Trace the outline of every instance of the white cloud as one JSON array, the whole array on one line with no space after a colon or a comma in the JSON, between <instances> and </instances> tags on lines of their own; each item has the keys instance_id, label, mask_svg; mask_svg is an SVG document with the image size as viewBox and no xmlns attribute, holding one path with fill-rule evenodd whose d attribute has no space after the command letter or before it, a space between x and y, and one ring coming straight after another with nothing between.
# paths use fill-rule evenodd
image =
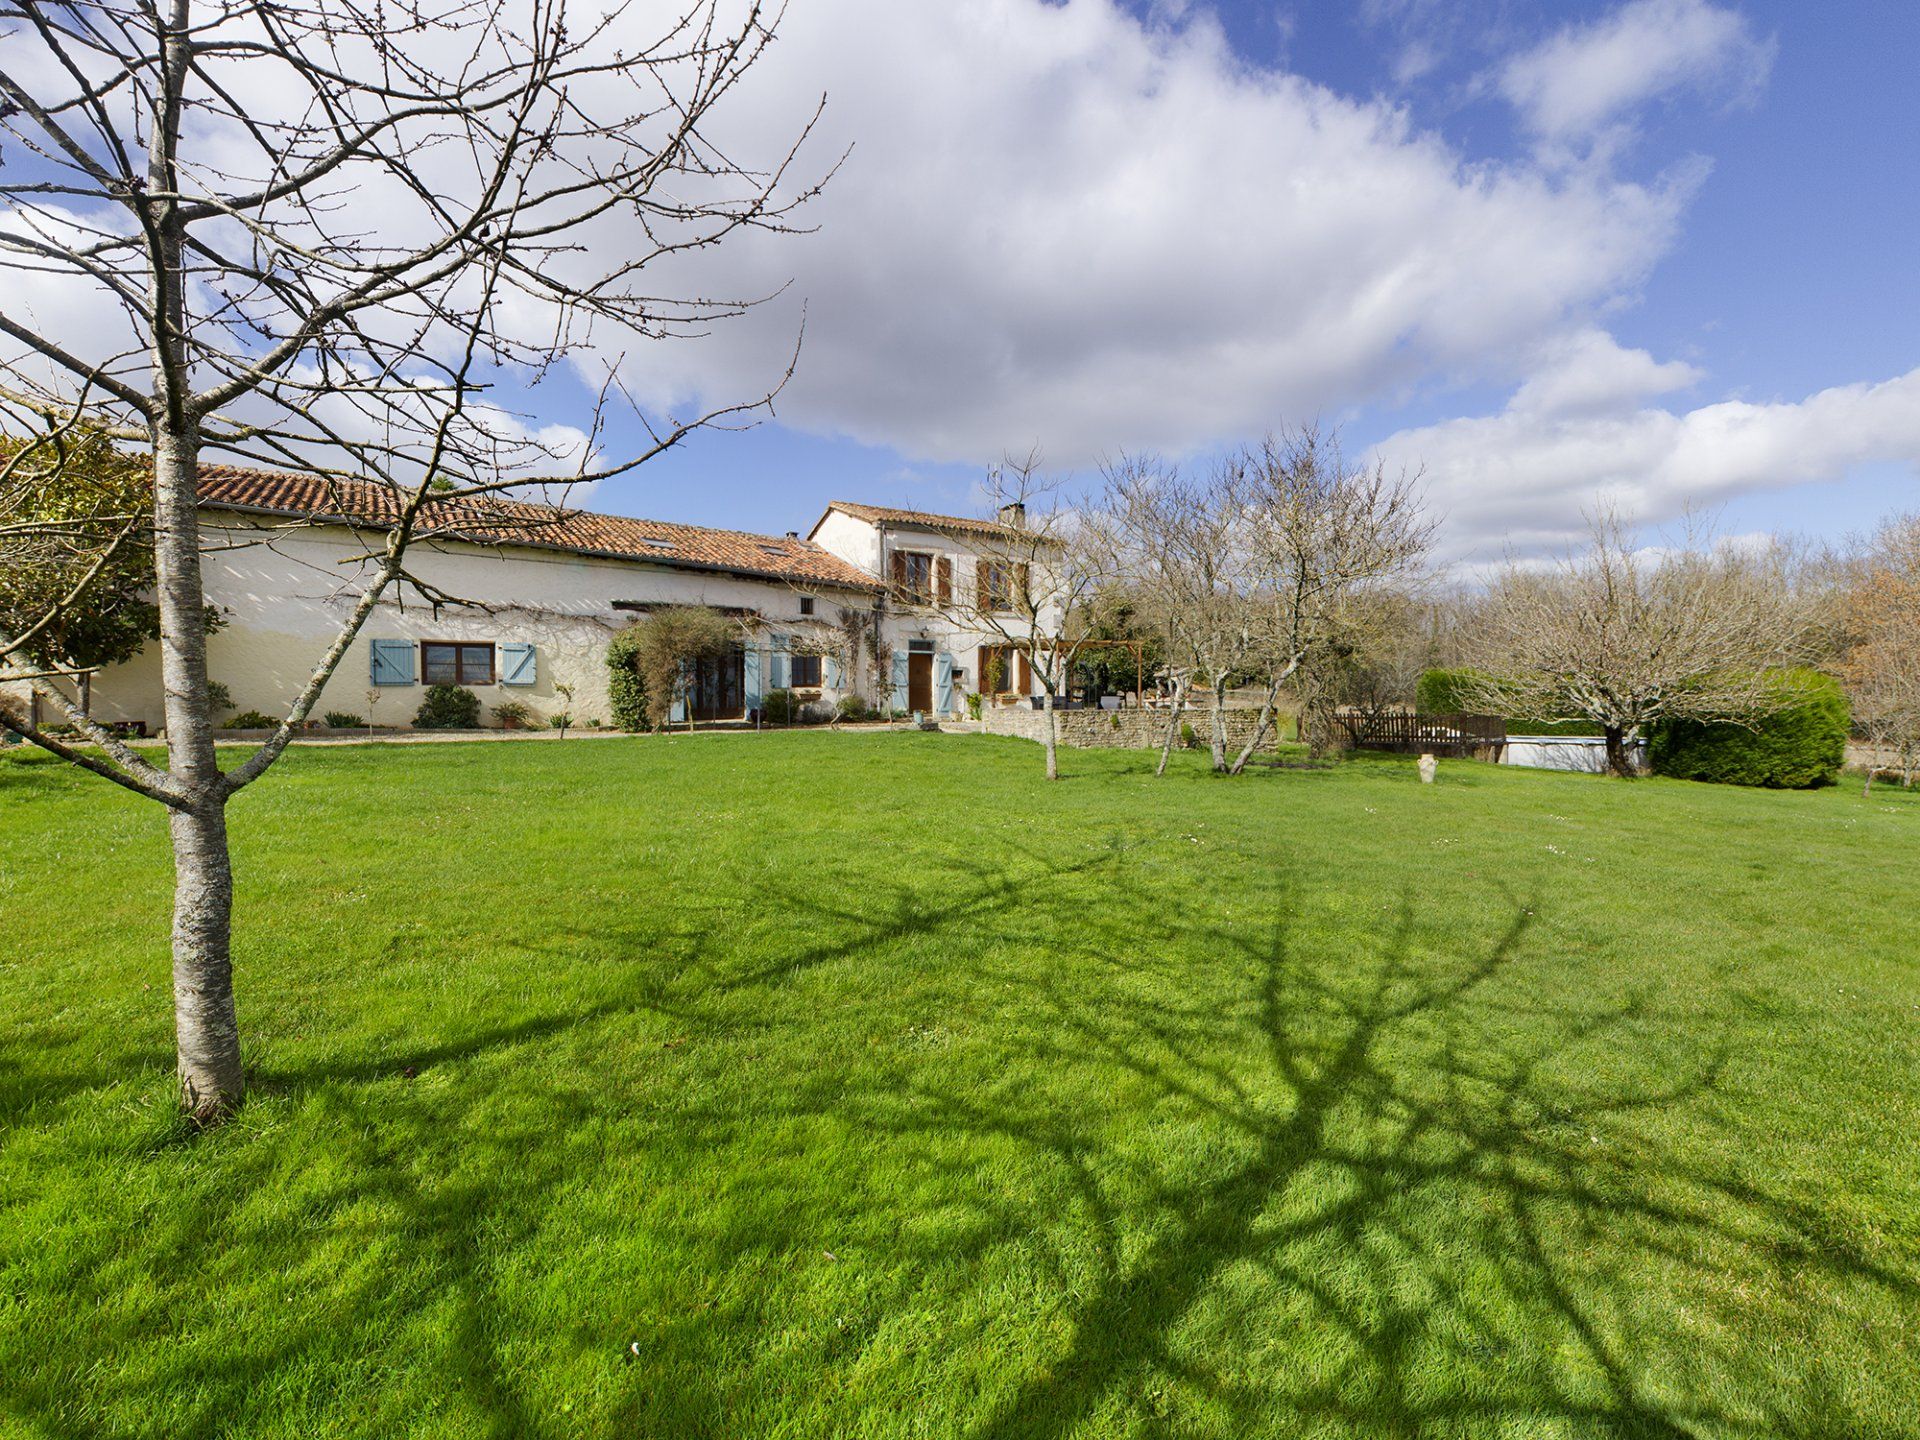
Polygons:
<instances>
[{"instance_id":1,"label":"white cloud","mask_svg":"<svg viewBox=\"0 0 1920 1440\"><path fill-rule=\"evenodd\" d=\"M778 369L806 301L807 338L799 375L779 406L785 424L896 448L913 460L981 462L1037 442L1056 465L1080 465L1123 446L1185 450L1317 413L1332 414L1436 375L1512 378L1517 358L1633 287L1669 245L1693 176L1643 187L1593 171L1555 174L1531 161L1473 165L1388 103L1347 99L1297 77L1246 67L1207 20L1143 24L1107 0L983 0L962 6L846 0L790 10L780 44L740 95L726 140L733 153L766 154L824 88L829 110L815 159L853 142L851 159L806 218L817 234L749 240L707 255L684 282L736 294L795 282L786 297L695 346L655 346L629 356L626 377L650 401L683 404L749 395Z\"/></svg>"},{"instance_id":2,"label":"white cloud","mask_svg":"<svg viewBox=\"0 0 1920 1440\"><path fill-rule=\"evenodd\" d=\"M1590 328L1557 338L1542 347L1534 370L1510 402L1513 411L1549 415L1602 411L1690 387L1701 378L1701 371L1682 361L1658 362L1646 350L1622 348L1606 331Z\"/></svg>"},{"instance_id":3,"label":"white cloud","mask_svg":"<svg viewBox=\"0 0 1920 1440\"><path fill-rule=\"evenodd\" d=\"M1772 40L1759 38L1739 12L1701 0L1633 0L1612 14L1590 25L1566 27L1537 47L1509 60L1498 77L1500 91L1517 109L1529 129L1546 140L1564 142L1593 137L1637 106L1684 89L1710 89L1738 100L1752 97L1767 80L1776 48Z\"/></svg>"},{"instance_id":4,"label":"white cloud","mask_svg":"<svg viewBox=\"0 0 1920 1440\"><path fill-rule=\"evenodd\" d=\"M1654 523L1672 519L1693 503L1717 503L1743 493L1839 478L1857 466L1884 461L1920 467L1920 369L1888 381L1828 388L1797 402L1727 400L1678 413L1657 408L1603 410L1522 404L1527 388L1499 415L1459 419L1399 433L1375 448L1390 464L1425 465L1435 506L1446 514L1449 547L1455 559L1508 546L1522 553L1557 548L1578 533L1582 511L1601 499L1611 500L1633 519ZM1642 365L1649 385L1669 389L1668 383Z\"/></svg>"}]
</instances>

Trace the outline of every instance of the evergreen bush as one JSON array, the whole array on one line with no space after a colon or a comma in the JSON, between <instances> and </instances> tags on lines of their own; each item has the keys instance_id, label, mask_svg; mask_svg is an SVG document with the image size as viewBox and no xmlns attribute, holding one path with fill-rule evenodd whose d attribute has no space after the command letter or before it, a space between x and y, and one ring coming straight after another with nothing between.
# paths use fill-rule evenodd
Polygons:
<instances>
[{"instance_id":1,"label":"evergreen bush","mask_svg":"<svg viewBox=\"0 0 1920 1440\"><path fill-rule=\"evenodd\" d=\"M649 729L646 688L637 668L636 658L639 636L634 629L616 635L610 643L607 654L609 670L609 694L613 723L622 731L641 732Z\"/></svg>"},{"instance_id":2,"label":"evergreen bush","mask_svg":"<svg viewBox=\"0 0 1920 1440\"><path fill-rule=\"evenodd\" d=\"M1752 725L1673 720L1655 727L1649 739L1649 761L1656 774L1711 783L1794 789L1814 788L1834 783L1844 763L1851 718L1845 692L1836 680L1817 671L1803 669L1783 672L1778 681L1789 704Z\"/></svg>"},{"instance_id":3,"label":"evergreen bush","mask_svg":"<svg viewBox=\"0 0 1920 1440\"><path fill-rule=\"evenodd\" d=\"M436 684L428 688L414 719L414 727L422 729L478 729L480 718L480 700L472 690L452 684Z\"/></svg>"}]
</instances>

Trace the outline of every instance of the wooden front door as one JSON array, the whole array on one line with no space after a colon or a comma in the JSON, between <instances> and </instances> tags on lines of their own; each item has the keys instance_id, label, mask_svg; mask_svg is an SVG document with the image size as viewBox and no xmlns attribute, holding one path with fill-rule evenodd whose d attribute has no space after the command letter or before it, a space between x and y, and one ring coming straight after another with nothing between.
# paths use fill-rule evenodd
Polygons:
<instances>
[{"instance_id":1,"label":"wooden front door","mask_svg":"<svg viewBox=\"0 0 1920 1440\"><path fill-rule=\"evenodd\" d=\"M908 711L924 714L931 712L932 708L934 657L932 653L916 652L908 654Z\"/></svg>"}]
</instances>

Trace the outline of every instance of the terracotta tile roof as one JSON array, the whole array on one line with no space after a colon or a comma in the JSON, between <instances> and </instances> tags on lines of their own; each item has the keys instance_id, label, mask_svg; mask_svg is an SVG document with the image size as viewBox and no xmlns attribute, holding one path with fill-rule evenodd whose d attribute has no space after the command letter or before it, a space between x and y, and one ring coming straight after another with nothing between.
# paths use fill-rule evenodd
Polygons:
<instances>
[{"instance_id":1,"label":"terracotta tile roof","mask_svg":"<svg viewBox=\"0 0 1920 1440\"><path fill-rule=\"evenodd\" d=\"M510 543L588 555L866 590L881 589L877 579L807 540L690 526L556 507L500 496L427 503L420 520L419 535L492 544ZM396 497L388 487L360 480L265 471L215 464L201 467L200 502L205 507L329 521L378 528L390 525L400 512Z\"/></svg>"},{"instance_id":2,"label":"terracotta tile roof","mask_svg":"<svg viewBox=\"0 0 1920 1440\"><path fill-rule=\"evenodd\" d=\"M914 526L939 532L956 532L996 536L1029 533L996 521L842 501L831 501L828 507L829 512L837 510L858 519L878 525L894 524Z\"/></svg>"}]
</instances>

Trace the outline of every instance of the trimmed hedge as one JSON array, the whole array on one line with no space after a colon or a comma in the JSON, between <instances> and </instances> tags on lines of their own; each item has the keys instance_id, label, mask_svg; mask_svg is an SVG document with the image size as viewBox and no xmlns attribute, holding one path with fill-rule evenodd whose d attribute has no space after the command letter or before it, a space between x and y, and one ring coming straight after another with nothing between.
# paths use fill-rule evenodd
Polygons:
<instances>
[{"instance_id":1,"label":"trimmed hedge","mask_svg":"<svg viewBox=\"0 0 1920 1440\"><path fill-rule=\"evenodd\" d=\"M1481 678L1480 673L1467 668L1451 669L1436 668L1424 671L1416 685L1416 709L1422 715L1442 715L1478 712L1476 707L1463 701L1459 691ZM1596 736L1604 734L1604 727L1591 722L1579 720L1548 721L1524 718L1506 718L1506 728L1510 735Z\"/></svg>"},{"instance_id":2,"label":"trimmed hedge","mask_svg":"<svg viewBox=\"0 0 1920 1440\"><path fill-rule=\"evenodd\" d=\"M1415 699L1417 712L1424 715L1434 715L1468 713L1470 708L1461 701L1458 691L1464 686L1480 678L1478 672L1468 669L1446 669L1436 668L1424 671L1417 682Z\"/></svg>"},{"instance_id":3,"label":"trimmed hedge","mask_svg":"<svg viewBox=\"0 0 1920 1440\"><path fill-rule=\"evenodd\" d=\"M1813 788L1833 784L1843 765L1852 716L1844 691L1835 679L1810 669L1783 672L1778 683L1794 697L1788 706L1749 728L1738 724L1671 721L1655 727L1649 739L1649 761L1655 774L1704 782L1774 788Z\"/></svg>"}]
</instances>

